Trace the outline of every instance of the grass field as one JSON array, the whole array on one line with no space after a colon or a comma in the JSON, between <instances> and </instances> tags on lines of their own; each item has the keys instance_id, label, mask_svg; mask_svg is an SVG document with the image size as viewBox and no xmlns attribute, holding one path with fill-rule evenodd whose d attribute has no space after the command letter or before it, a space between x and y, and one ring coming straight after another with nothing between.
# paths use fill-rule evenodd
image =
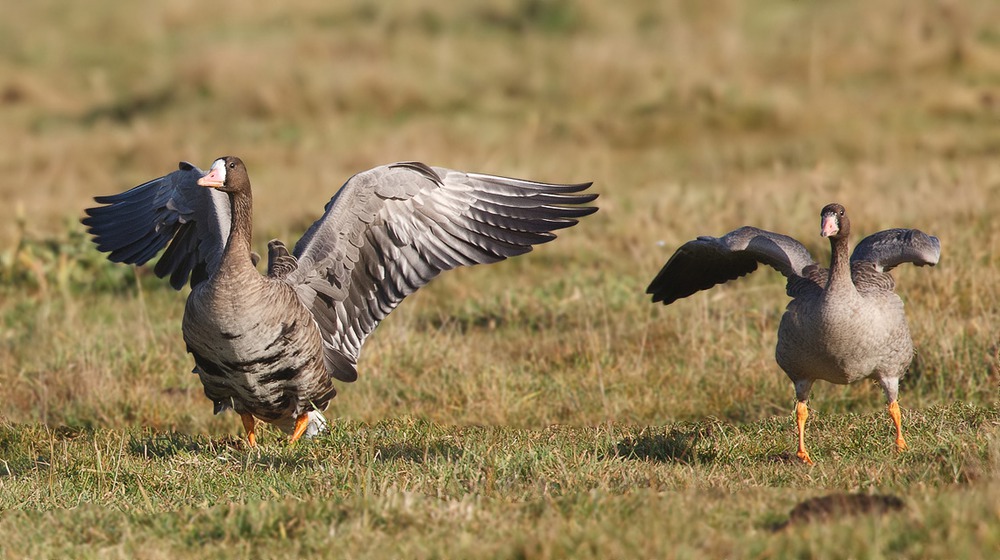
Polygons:
<instances>
[{"instance_id":1,"label":"grass field","mask_svg":"<svg viewBox=\"0 0 1000 560\"><path fill-rule=\"evenodd\" d=\"M175 557L574 558L994 557L1000 549L1000 65L1000 5L991 0L843 2L748 1L572 2L559 0L275 2L67 3L42 0L6 6L0 22L0 517L0 557ZM244 158L255 186L257 249L274 236L293 243L350 174L398 159L546 181L594 181L600 211L532 253L500 264L448 272L405 302L377 330L362 352L359 382L341 387L328 412L331 432L291 448L275 429L264 429L258 450L246 450L236 415L212 415L179 334L184 297L150 272L109 263L89 243L78 221L93 195L116 193L190 161L203 168L227 153ZM818 236L819 208L834 200L849 208L856 238L886 227L917 227L942 239L942 261L937 267L896 269L918 354L899 394L910 451L896 454L881 391L872 383L814 386L807 437L815 467L795 461L792 385L773 361L777 325L786 302L781 275L767 270L666 307L650 305L644 287L676 247L693 237L753 225L795 236L825 261L829 244ZM902 509L802 521L788 513L803 500L848 493L899 497Z\"/></svg>"}]
</instances>

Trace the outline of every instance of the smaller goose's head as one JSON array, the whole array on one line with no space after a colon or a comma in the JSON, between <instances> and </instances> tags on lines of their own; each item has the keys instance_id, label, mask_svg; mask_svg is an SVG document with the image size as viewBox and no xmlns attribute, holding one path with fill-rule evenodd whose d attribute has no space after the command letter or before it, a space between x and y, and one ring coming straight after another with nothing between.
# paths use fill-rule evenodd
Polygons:
<instances>
[{"instance_id":1,"label":"smaller goose's head","mask_svg":"<svg viewBox=\"0 0 1000 560\"><path fill-rule=\"evenodd\" d=\"M223 192L231 193L249 190L249 178L244 164L240 158L233 156L227 156L215 160L207 174L198 179L197 184L201 186L218 189Z\"/></svg>"},{"instance_id":2,"label":"smaller goose's head","mask_svg":"<svg viewBox=\"0 0 1000 560\"><path fill-rule=\"evenodd\" d=\"M845 208L841 205L836 203L832 203L825 206L821 211L821 237L839 238L847 236L849 232L849 222Z\"/></svg>"}]
</instances>

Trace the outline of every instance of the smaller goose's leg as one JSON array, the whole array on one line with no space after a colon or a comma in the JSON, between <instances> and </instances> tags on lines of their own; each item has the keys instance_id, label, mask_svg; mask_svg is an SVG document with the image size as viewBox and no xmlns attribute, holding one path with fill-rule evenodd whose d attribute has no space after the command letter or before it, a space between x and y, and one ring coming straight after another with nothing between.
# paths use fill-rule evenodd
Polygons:
<instances>
[{"instance_id":1,"label":"smaller goose's leg","mask_svg":"<svg viewBox=\"0 0 1000 560\"><path fill-rule=\"evenodd\" d=\"M256 446L255 426L255 419L251 413L240 413L243 425L246 431L248 444L251 448Z\"/></svg>"},{"instance_id":2,"label":"smaller goose's leg","mask_svg":"<svg viewBox=\"0 0 1000 560\"><path fill-rule=\"evenodd\" d=\"M300 415L296 420L295 427L289 441L290 444L294 444L303 434L306 430L309 424L309 414L307 412Z\"/></svg>"},{"instance_id":3,"label":"smaller goose's leg","mask_svg":"<svg viewBox=\"0 0 1000 560\"><path fill-rule=\"evenodd\" d=\"M798 446L797 457L807 464L812 465L813 462L805 448L805 424L808 417L808 408L805 401L799 401L796 406L796 420L798 435Z\"/></svg>"},{"instance_id":4,"label":"smaller goose's leg","mask_svg":"<svg viewBox=\"0 0 1000 560\"><path fill-rule=\"evenodd\" d=\"M901 425L901 414L898 400L894 400L888 404L888 411L896 430L896 437L895 441L897 450L902 451L907 450L907 445L903 437Z\"/></svg>"},{"instance_id":5,"label":"smaller goose's leg","mask_svg":"<svg viewBox=\"0 0 1000 560\"><path fill-rule=\"evenodd\" d=\"M903 437L901 422L901 413L898 401L898 392L899 376L887 378L880 377L879 382L883 389L888 403L888 412L896 431L895 443L898 451L903 451L907 449L907 445Z\"/></svg>"},{"instance_id":6,"label":"smaller goose's leg","mask_svg":"<svg viewBox=\"0 0 1000 560\"><path fill-rule=\"evenodd\" d=\"M796 414L796 422L798 437L798 446L797 457L806 464L810 465L814 464L805 448L805 427L806 421L809 415L806 402L813 382L812 380L799 380L795 382L797 401L795 412Z\"/></svg>"}]
</instances>

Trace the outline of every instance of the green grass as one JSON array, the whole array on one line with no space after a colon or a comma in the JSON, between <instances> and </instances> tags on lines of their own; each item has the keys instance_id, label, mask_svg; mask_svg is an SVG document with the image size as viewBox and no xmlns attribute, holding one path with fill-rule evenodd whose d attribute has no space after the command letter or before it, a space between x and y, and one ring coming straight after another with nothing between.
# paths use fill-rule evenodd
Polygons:
<instances>
[{"instance_id":1,"label":"green grass","mask_svg":"<svg viewBox=\"0 0 1000 560\"><path fill-rule=\"evenodd\" d=\"M998 409L957 404L923 410L908 417L913 449L899 457L890 449L888 428L880 414L823 415L813 426L815 455L823 459L815 468L804 468L788 449L788 419L772 419L735 426L715 419L648 428L613 424L590 427L553 426L530 430L493 426L448 427L403 417L373 423L339 421L327 435L290 449L272 434L260 449L248 453L237 437L219 439L146 429L52 430L37 426L4 425L0 432L8 457L0 467L5 493L2 508L11 509L0 523L5 555L90 555L110 551L130 556L152 549L159 555L305 555L438 557L449 556L605 557L609 555L754 557L767 553L866 556L889 554L974 557L1000 545L996 506L1000 488L992 476L1000 462ZM867 493L876 490L904 497L904 510L880 516L841 517L825 524L777 528L799 500L838 491Z\"/></svg>"},{"instance_id":2,"label":"green grass","mask_svg":"<svg viewBox=\"0 0 1000 560\"><path fill-rule=\"evenodd\" d=\"M1000 173L1000 49L997 2L699 2L489 1L230 3L207 10L198 3L173 0L157 4L30 2L6 7L0 28L0 321L0 555L14 557L581 557L992 557L1000 545L1000 291ZM77 220L94 195L114 193L169 171L183 158L203 167L224 153L242 156L254 181L256 249L273 236L293 243L350 174L386 162L414 159L461 169L555 181L594 181L601 211L529 255L494 265L448 272L403 303L366 342L357 383L338 386L329 434L289 449L276 429L265 429L260 450L246 450L235 415L212 416L179 334L184 297L146 270L111 264L92 248ZM672 251L687 239L752 225L796 236L824 261L829 247L816 235L819 208L834 200L848 207L858 236L888 227L917 227L942 239L943 259L935 268L903 267L894 272L918 353L900 394L909 452L896 454L881 391L871 383L814 386L807 436L815 467L794 462L793 388L772 359L777 327L786 299L781 276L768 270L665 307L650 305L644 288ZM906 503L898 513L852 515L776 529L802 500L837 493L891 494Z\"/></svg>"}]
</instances>

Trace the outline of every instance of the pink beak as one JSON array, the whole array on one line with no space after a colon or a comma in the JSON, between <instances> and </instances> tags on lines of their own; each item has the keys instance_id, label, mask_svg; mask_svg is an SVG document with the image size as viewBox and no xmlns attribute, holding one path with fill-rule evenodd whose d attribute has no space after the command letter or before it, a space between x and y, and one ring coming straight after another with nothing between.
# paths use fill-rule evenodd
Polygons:
<instances>
[{"instance_id":1,"label":"pink beak","mask_svg":"<svg viewBox=\"0 0 1000 560\"><path fill-rule=\"evenodd\" d=\"M223 176L222 172L218 166L211 168L209 173L197 180L197 185L212 188L221 188L224 184Z\"/></svg>"},{"instance_id":2,"label":"pink beak","mask_svg":"<svg viewBox=\"0 0 1000 560\"><path fill-rule=\"evenodd\" d=\"M837 234L839 232L839 228L836 217L835 215L832 214L828 215L823 215L821 223L821 237L830 237Z\"/></svg>"}]
</instances>

